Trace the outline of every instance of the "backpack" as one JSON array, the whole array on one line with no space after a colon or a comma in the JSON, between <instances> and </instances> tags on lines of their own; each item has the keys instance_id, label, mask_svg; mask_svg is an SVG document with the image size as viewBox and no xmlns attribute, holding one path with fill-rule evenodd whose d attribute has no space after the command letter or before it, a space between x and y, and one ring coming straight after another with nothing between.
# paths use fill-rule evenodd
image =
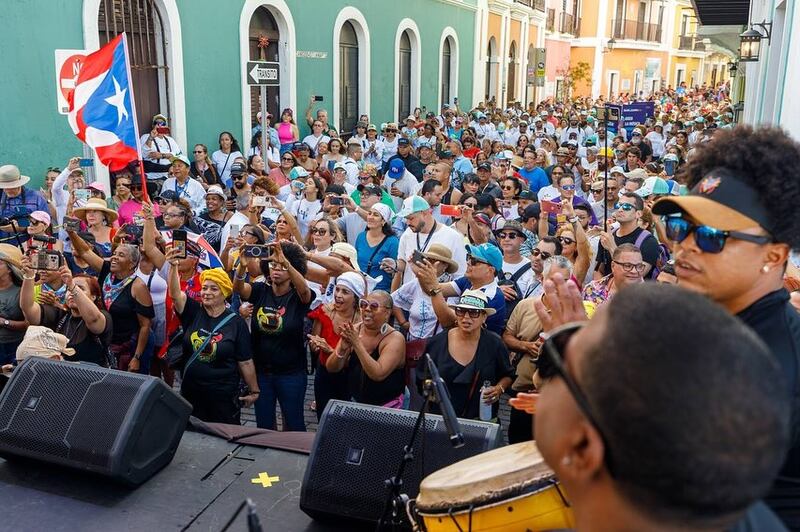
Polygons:
<instances>
[{"instance_id":1,"label":"backpack","mask_svg":"<svg viewBox=\"0 0 800 532\"><path fill-rule=\"evenodd\" d=\"M658 244L659 254L655 266L651 269L646 278L648 279L655 280L658 276L658 275L670 258L670 253L666 245L660 243ZM634 244L637 248L641 249L641 245L647 237L653 235L647 230L643 230L637 238Z\"/></svg>"},{"instance_id":2,"label":"backpack","mask_svg":"<svg viewBox=\"0 0 800 532\"><path fill-rule=\"evenodd\" d=\"M517 281L531 268L531 264L529 260L511 276L498 281L498 286L513 286L517 295L516 299L510 300L506 300L506 308L505 321L507 321L517 304L523 299L523 295Z\"/></svg>"}]
</instances>

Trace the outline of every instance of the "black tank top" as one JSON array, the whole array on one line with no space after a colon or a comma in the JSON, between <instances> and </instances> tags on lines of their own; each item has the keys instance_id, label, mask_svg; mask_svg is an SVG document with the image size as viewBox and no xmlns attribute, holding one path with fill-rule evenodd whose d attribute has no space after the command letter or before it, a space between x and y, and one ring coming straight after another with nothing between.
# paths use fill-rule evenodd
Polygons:
<instances>
[{"instance_id":1,"label":"black tank top","mask_svg":"<svg viewBox=\"0 0 800 532\"><path fill-rule=\"evenodd\" d=\"M383 381L377 382L372 380L366 375L356 353L351 353L348 370L348 385L350 395L356 402L378 406L383 405L396 398L404 392L405 384L404 370L401 366L392 371ZM370 355L376 362L379 357L379 348L385 337L384 335Z\"/></svg>"}]
</instances>

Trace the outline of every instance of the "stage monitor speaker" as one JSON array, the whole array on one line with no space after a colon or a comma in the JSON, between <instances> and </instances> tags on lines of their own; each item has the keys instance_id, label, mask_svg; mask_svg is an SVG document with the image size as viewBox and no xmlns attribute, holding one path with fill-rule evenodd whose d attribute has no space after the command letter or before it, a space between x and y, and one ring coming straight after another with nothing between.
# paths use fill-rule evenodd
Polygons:
<instances>
[{"instance_id":1,"label":"stage monitor speaker","mask_svg":"<svg viewBox=\"0 0 800 532\"><path fill-rule=\"evenodd\" d=\"M329 402L321 418L307 466L301 491L300 506L307 515L320 520L346 519L374 523L380 519L388 489L385 481L395 475L403 455L403 448L408 443L418 412L385 408L335 400ZM502 445L498 424L459 419L465 442L461 448L453 448L449 441L442 416L427 414L425 420L424 453L422 449L422 430L413 444L414 460L407 466L403 479L403 492L413 499L417 496L420 483L425 476L446 466Z\"/></svg>"},{"instance_id":2,"label":"stage monitor speaker","mask_svg":"<svg viewBox=\"0 0 800 532\"><path fill-rule=\"evenodd\" d=\"M0 395L0 455L6 458L19 456L95 473L132 486L141 484L171 461L178 446L192 409L190 404L174 392L162 381L153 377L103 368L95 365L56 361L30 356L17 367Z\"/></svg>"}]
</instances>

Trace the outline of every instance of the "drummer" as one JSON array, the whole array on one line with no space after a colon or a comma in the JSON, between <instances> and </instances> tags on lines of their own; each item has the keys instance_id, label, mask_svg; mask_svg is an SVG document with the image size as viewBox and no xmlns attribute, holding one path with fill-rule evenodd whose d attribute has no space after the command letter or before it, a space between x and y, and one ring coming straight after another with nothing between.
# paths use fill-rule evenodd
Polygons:
<instances>
[{"instance_id":1,"label":"drummer","mask_svg":"<svg viewBox=\"0 0 800 532\"><path fill-rule=\"evenodd\" d=\"M779 367L763 344L750 329L702 296L671 285L643 283L620 292L589 321L576 322L582 311L578 291L569 289L558 275L555 282L560 297L553 296L553 285L547 286L551 314L539 313L548 337L541 352L553 368L553 376L543 385L536 409L535 432L540 453L560 480L572 504L578 530L592 530L601 522L606 530L725 530L740 521L748 507L747 524L749 530L785 530L774 514L759 501L767 493L782 464L789 442L789 399Z\"/></svg>"}]
</instances>

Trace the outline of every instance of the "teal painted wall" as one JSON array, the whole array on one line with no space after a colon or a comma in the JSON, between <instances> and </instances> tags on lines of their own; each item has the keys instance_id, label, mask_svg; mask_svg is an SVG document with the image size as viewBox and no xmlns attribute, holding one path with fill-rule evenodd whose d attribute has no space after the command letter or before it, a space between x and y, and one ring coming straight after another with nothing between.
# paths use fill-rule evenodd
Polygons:
<instances>
[{"instance_id":1,"label":"teal painted wall","mask_svg":"<svg viewBox=\"0 0 800 532\"><path fill-rule=\"evenodd\" d=\"M42 184L46 167L56 165L63 166L70 157L81 154L81 143L74 137L65 116L57 113L54 49L83 49L83 38L80 0L3 0L0 15L2 30L0 34L0 72L5 73L0 88L0 164L16 164L24 175L29 175L36 188Z\"/></svg>"},{"instance_id":2,"label":"teal painted wall","mask_svg":"<svg viewBox=\"0 0 800 532\"><path fill-rule=\"evenodd\" d=\"M8 74L0 89L0 164L15 163L40 186L46 166L64 165L69 156L81 154L81 145L73 135L65 117L57 113L53 49L59 48L83 49L82 0L4 0L1 18L4 30L0 35L0 71ZM442 31L447 25L455 28L459 43L459 100L471 102L474 29L474 10L432 0L406 0L400 3L389 0L286 0L295 22L297 50L326 51L327 59L297 58L297 115L304 128L303 112L312 93L325 96L324 107L332 112L333 44L333 23L344 4L360 9L366 19L371 39L371 120L377 123L394 119L394 45L397 26L404 17L414 19L420 32L421 48L421 72L420 103L434 110L438 103L439 45ZM231 130L244 146L249 140L249 132L241 132L241 108L239 37L239 20L244 0L175 0L179 10L182 35L186 116L188 151L194 143L206 143L212 151L216 149L218 132ZM30 20L37 20L36 32L31 31ZM464 0L465 5L475 6L475 0Z\"/></svg>"}]
</instances>

